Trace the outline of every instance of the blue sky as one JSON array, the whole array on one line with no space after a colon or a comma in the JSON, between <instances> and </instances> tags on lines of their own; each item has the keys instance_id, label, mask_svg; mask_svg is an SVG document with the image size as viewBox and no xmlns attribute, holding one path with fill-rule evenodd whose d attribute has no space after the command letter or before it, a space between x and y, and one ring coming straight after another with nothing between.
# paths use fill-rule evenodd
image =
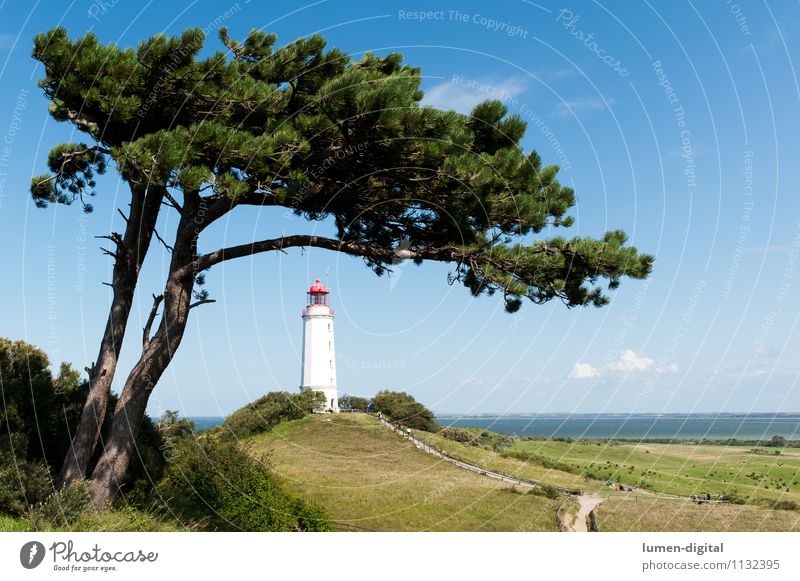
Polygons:
<instances>
[{"instance_id":1,"label":"blue sky","mask_svg":"<svg viewBox=\"0 0 800 581\"><path fill-rule=\"evenodd\" d=\"M796 61L800 61L800 11L796 3L674 2L343 2L88 2L0 3L0 239L3 248L0 334L44 347L53 362L70 361L80 370L95 358L109 302L110 263L94 237L121 228L117 207L125 207L127 190L112 172L102 179L93 214L86 216L76 207L35 208L28 197L29 177L43 172L48 150L58 142L83 139L70 126L53 122L35 82L42 74L30 57L33 35L61 23L76 37L90 29L104 41L129 46L156 33L176 34L193 25L208 31L208 51L220 49L215 28L224 24L236 38L256 27L277 33L281 43L318 31L349 54L402 52L409 63L422 68L427 104L466 112L483 98L499 98L530 124L523 145L563 168L559 178L578 192L574 227L563 233L597 236L610 229L624 228L634 245L658 258L648 281L624 281L607 308L566 310L561 304L527 305L516 315L505 314L501 299L471 297L465 288L447 285L447 264L399 265L393 277L376 278L359 260L319 250L269 254L218 265L209 273L207 288L218 302L195 310L180 351L150 399L150 414L173 408L187 415L223 415L272 389L296 389L300 379L301 311L309 282L321 277L333 288L340 392L369 395L380 389L405 389L438 412L550 412L799 411L800 215L798 147L800 99ZM201 243L205 249L298 232L330 232L330 224L309 224L278 209L246 210L217 225ZM138 353L152 293L161 290L168 257L154 244L142 276L116 383L118 389ZM164 212L158 230L168 232L175 219Z\"/></svg>"}]
</instances>

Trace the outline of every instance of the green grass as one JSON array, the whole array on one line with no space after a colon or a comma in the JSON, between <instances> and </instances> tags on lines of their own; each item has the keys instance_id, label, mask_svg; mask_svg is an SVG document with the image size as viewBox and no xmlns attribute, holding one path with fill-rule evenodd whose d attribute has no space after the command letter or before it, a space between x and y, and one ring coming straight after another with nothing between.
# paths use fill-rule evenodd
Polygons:
<instances>
[{"instance_id":1,"label":"green grass","mask_svg":"<svg viewBox=\"0 0 800 581\"><path fill-rule=\"evenodd\" d=\"M55 532L174 532L191 530L176 523L164 520L150 513L132 508L115 509L99 514L88 512L80 517L77 521L66 527L47 529ZM0 532L27 532L32 531L31 525L28 519L13 517L6 515L0 515Z\"/></svg>"},{"instance_id":2,"label":"green grass","mask_svg":"<svg viewBox=\"0 0 800 581\"><path fill-rule=\"evenodd\" d=\"M248 442L256 453L270 452L272 460L272 469L283 477L288 489L320 503L338 522L376 530L403 531L556 531L555 514L560 502L529 494L501 482L463 470L419 450L365 414L342 414L338 415L316 415L278 425L270 432L251 438Z\"/></svg>"},{"instance_id":3,"label":"green grass","mask_svg":"<svg viewBox=\"0 0 800 581\"><path fill-rule=\"evenodd\" d=\"M414 436L452 457L487 469L521 479L543 482L551 485L580 490L585 493L591 493L600 491L604 489L603 483L595 480L585 478L580 475L550 468L546 468L534 462L521 460L516 458L503 456L499 453L481 446L472 446L444 438L436 434L417 431Z\"/></svg>"},{"instance_id":4,"label":"green grass","mask_svg":"<svg viewBox=\"0 0 800 581\"><path fill-rule=\"evenodd\" d=\"M613 444L606 442L577 441L573 442L519 440L512 445L515 450L543 456L555 461L567 464L574 471L581 474L589 474L599 479L628 484L654 491L687 496L709 492L715 495L735 490L741 496L750 502L789 500L800 502L800 450L788 448L782 450L780 455L763 455L751 453L752 446L729 446L666 444Z\"/></svg>"},{"instance_id":5,"label":"green grass","mask_svg":"<svg viewBox=\"0 0 800 581\"><path fill-rule=\"evenodd\" d=\"M636 500L631 497L626 499L620 498L610 498L594 511L600 532L648 531L652 532L669 531L710 531L717 532L800 531L800 511L770 510L753 506L725 504L707 504L699 505L689 502L642 498Z\"/></svg>"},{"instance_id":6,"label":"green grass","mask_svg":"<svg viewBox=\"0 0 800 581\"><path fill-rule=\"evenodd\" d=\"M13 517L12 516L0 514L0 532L26 532L31 529L27 520Z\"/></svg>"}]
</instances>

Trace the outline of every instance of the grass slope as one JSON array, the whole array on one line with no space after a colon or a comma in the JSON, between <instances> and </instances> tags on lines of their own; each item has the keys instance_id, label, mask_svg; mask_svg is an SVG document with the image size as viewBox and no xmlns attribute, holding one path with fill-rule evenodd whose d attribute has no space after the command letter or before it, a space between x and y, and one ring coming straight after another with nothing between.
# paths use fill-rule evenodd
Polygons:
<instances>
[{"instance_id":1,"label":"grass slope","mask_svg":"<svg viewBox=\"0 0 800 581\"><path fill-rule=\"evenodd\" d=\"M734 493L750 501L765 504L778 500L799 501L800 493L797 484L800 468L800 450L784 449L776 457L771 449L755 455L749 447L728 447L709 445L665 444L621 444L592 441L563 442L559 441L521 440L514 442L512 449L567 466L571 472L544 467L535 460L527 461L502 456L493 450L445 439L438 435L418 433L425 441L450 455L485 468L515 476L583 490L584 494L598 494L608 499L596 512L601 531L800 531L800 511L772 510L759 506L721 505L698 505L678 499L659 499L647 491L680 495ZM605 480L637 485L644 494L617 493L605 487ZM593 474L595 479L586 478L581 474Z\"/></svg>"},{"instance_id":2,"label":"grass slope","mask_svg":"<svg viewBox=\"0 0 800 581\"><path fill-rule=\"evenodd\" d=\"M694 494L703 495L708 491L715 495L734 490L749 501L772 500L792 500L800 503L800 450L788 448L780 450L780 455L761 455L751 453L752 446L742 447L731 446L633 443L629 444L583 441L570 442L521 440L514 443L514 449L545 456L555 461L569 464L577 471L585 471L599 478L630 484L649 490L687 496Z\"/></svg>"},{"instance_id":3,"label":"grass slope","mask_svg":"<svg viewBox=\"0 0 800 581\"><path fill-rule=\"evenodd\" d=\"M584 493L602 492L606 489L603 482L585 478L577 474L545 467L530 461L525 461L511 457L505 457L495 451L479 446L472 446L444 438L437 434L415 432L416 437L452 457L486 469L524 480L532 480L566 488L580 490Z\"/></svg>"},{"instance_id":4,"label":"grass slope","mask_svg":"<svg viewBox=\"0 0 800 581\"><path fill-rule=\"evenodd\" d=\"M507 484L466 471L418 450L414 446L378 424L374 418L363 414L341 414L336 416L316 415L278 425L270 432L253 437L248 442L256 453L270 452L274 471L284 477L288 488L321 504L340 522L376 530L407 531L556 531L555 514L560 502L514 490Z\"/></svg>"},{"instance_id":5,"label":"grass slope","mask_svg":"<svg viewBox=\"0 0 800 581\"><path fill-rule=\"evenodd\" d=\"M647 531L651 532L672 531L753 532L764 531L800 531L800 511L771 510L755 506L735 505L697 504L639 497L639 500L616 498L610 498L594 511L599 530L605 532Z\"/></svg>"},{"instance_id":6,"label":"grass slope","mask_svg":"<svg viewBox=\"0 0 800 581\"><path fill-rule=\"evenodd\" d=\"M88 513L80 517L78 521L67 527L48 529L53 532L165 532L190 531L190 528L183 527L174 522L167 522L152 514L131 508L115 509L99 514ZM0 515L0 532L29 532L33 530L29 519L12 517L7 515Z\"/></svg>"}]
</instances>

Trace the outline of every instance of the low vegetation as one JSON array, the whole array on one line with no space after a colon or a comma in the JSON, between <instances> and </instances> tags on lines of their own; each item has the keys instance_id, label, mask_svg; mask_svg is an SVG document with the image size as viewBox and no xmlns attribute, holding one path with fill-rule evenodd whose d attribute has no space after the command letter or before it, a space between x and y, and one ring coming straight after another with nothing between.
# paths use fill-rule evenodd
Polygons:
<instances>
[{"instance_id":1,"label":"low vegetation","mask_svg":"<svg viewBox=\"0 0 800 581\"><path fill-rule=\"evenodd\" d=\"M56 491L56 477L76 425L87 386L69 365L62 365L57 376L51 374L46 354L30 344L0 339L0 386L3 403L0 430L0 530L147 531L174 530L246 530L255 531L330 530L330 519L320 507L287 492L266 459L247 452L237 440L270 430L280 422L304 417L319 405L317 394L270 393L231 415L222 426L210 433L196 433L192 422L179 418L175 412L166 412L157 424L146 418L138 438L136 459L121 487L121 493L109 510L97 511L89 500L87 482L77 482Z\"/></svg>"},{"instance_id":2,"label":"low vegetation","mask_svg":"<svg viewBox=\"0 0 800 581\"><path fill-rule=\"evenodd\" d=\"M288 493L270 468L265 457L254 453L234 441L221 441L210 434L181 440L175 448L165 473L155 490L175 516L185 522L203 523L204 528L214 530L272 531L317 531L330 529L330 520L321 508Z\"/></svg>"},{"instance_id":3,"label":"low vegetation","mask_svg":"<svg viewBox=\"0 0 800 581\"><path fill-rule=\"evenodd\" d=\"M273 463L273 470L282 476L290 492L311 498L320 503L335 521L334 528L341 530L358 530L362 529L401 531L557 531L555 514L561 500L552 499L552 491L531 492L459 468L418 450L415 446L379 424L372 415L350 414L308 416L300 420L280 424L270 431L249 440L253 454L269 453Z\"/></svg>"},{"instance_id":4,"label":"low vegetation","mask_svg":"<svg viewBox=\"0 0 800 581\"><path fill-rule=\"evenodd\" d=\"M524 480L543 482L555 486L587 492L595 492L604 488L603 483L595 480L588 480L578 474L555 467L555 463L548 461L536 462L532 460L529 453L510 454L510 448L516 440L512 437L481 430L467 429L477 435L479 446L463 443L444 437L442 433L448 428L443 428L440 432L435 434L418 432L415 436L437 449L456 459L479 466L488 470Z\"/></svg>"},{"instance_id":5,"label":"low vegetation","mask_svg":"<svg viewBox=\"0 0 800 581\"><path fill-rule=\"evenodd\" d=\"M761 531L800 531L800 512L764 509L759 507L730 504L699 504L674 500L654 499L639 495L638 499L620 497L608 499L595 510L595 518L600 532L653 531L651 532L672 531L756 532Z\"/></svg>"},{"instance_id":6,"label":"low vegetation","mask_svg":"<svg viewBox=\"0 0 800 581\"><path fill-rule=\"evenodd\" d=\"M620 483L653 491L684 496L712 494L744 503L771 506L774 502L786 500L800 503L800 452L784 448L779 455L752 454L750 446L718 446L629 442L518 440L507 453L524 459L526 453L535 462L551 462L562 470L590 479Z\"/></svg>"},{"instance_id":7,"label":"low vegetation","mask_svg":"<svg viewBox=\"0 0 800 581\"><path fill-rule=\"evenodd\" d=\"M324 395L318 392L310 391L304 391L299 393L277 392L271 392L229 415L222 424L212 430L217 435L224 440L245 438L271 429L281 422L300 418L324 406Z\"/></svg>"},{"instance_id":8,"label":"low vegetation","mask_svg":"<svg viewBox=\"0 0 800 581\"><path fill-rule=\"evenodd\" d=\"M435 414L422 404L416 401L414 397L404 392L384 391L377 392L372 401L373 411L380 412L390 420L398 422L409 428L431 432L438 431L439 427L435 421Z\"/></svg>"},{"instance_id":9,"label":"low vegetation","mask_svg":"<svg viewBox=\"0 0 800 581\"><path fill-rule=\"evenodd\" d=\"M784 438L730 445L519 438L479 429L437 426L433 413L407 393L380 391L371 401L353 396L343 398L343 408L353 411L368 409L414 430L415 436L453 457L502 474L546 484L534 489L509 485L461 469L422 452L363 413L311 414L321 403L317 393L272 392L231 414L222 425L198 434L192 422L168 411L156 422L145 420L139 438L136 459L111 509L99 513L90 502L85 481L56 491L55 480L87 388L75 370L65 364L53 375L45 353L29 344L0 339L0 386L4 403L0 422L0 531L166 531L189 530L307 531L330 530L555 530L558 506L568 513L573 507L555 487L576 489L609 497L595 515L600 530L800 530L800 453ZM656 498L652 492L684 496L709 494L730 504L701 504ZM616 495L604 485L608 481L638 488L642 494Z\"/></svg>"}]
</instances>

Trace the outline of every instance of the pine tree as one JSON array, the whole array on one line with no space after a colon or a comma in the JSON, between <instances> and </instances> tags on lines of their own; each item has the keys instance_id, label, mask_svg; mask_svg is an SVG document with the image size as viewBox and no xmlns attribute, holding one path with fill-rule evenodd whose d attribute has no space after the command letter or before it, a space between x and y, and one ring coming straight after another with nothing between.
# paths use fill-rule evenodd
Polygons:
<instances>
[{"instance_id":1,"label":"pine tree","mask_svg":"<svg viewBox=\"0 0 800 581\"><path fill-rule=\"evenodd\" d=\"M191 309L212 301L203 287L207 270L223 261L291 247L318 247L359 257L379 276L401 260L446 262L454 265L450 281L463 284L473 295L501 293L509 313L518 309L525 298L540 304L557 298L569 307L608 303L600 279L615 289L623 277L645 278L654 259L627 245L625 233L613 230L601 238L536 237L546 228L571 226L575 192L556 181L557 166L545 166L536 151L526 154L519 145L526 124L497 101L481 102L469 116L421 105L420 70L404 63L401 54L364 55L359 61L336 49L326 50L325 40L317 34L275 49L276 36L253 30L242 43L219 31L224 50L202 59L199 55L205 40L201 30L191 29L176 38L158 35L130 49L101 44L92 33L73 41L62 27L36 37L33 56L44 64L45 78L40 81L55 119L69 122L86 135L86 142L54 146L48 158L49 172L32 180L31 193L37 205L77 203L90 212L98 176L111 164L130 188L130 208L124 218L124 230L107 235L114 264L111 306L97 361L89 368L90 388L80 425L62 470L62 484L83 477L97 441L141 266L154 235L172 254L163 292L157 295L143 334L141 357L130 371L113 416L110 438L91 476L94 501L108 504L124 477L149 396L180 344ZM200 254L197 243L204 230L234 208L280 206L308 220L332 220L337 236L284 235ZM160 211L177 213L175 231L163 236L154 229Z\"/></svg>"}]
</instances>

